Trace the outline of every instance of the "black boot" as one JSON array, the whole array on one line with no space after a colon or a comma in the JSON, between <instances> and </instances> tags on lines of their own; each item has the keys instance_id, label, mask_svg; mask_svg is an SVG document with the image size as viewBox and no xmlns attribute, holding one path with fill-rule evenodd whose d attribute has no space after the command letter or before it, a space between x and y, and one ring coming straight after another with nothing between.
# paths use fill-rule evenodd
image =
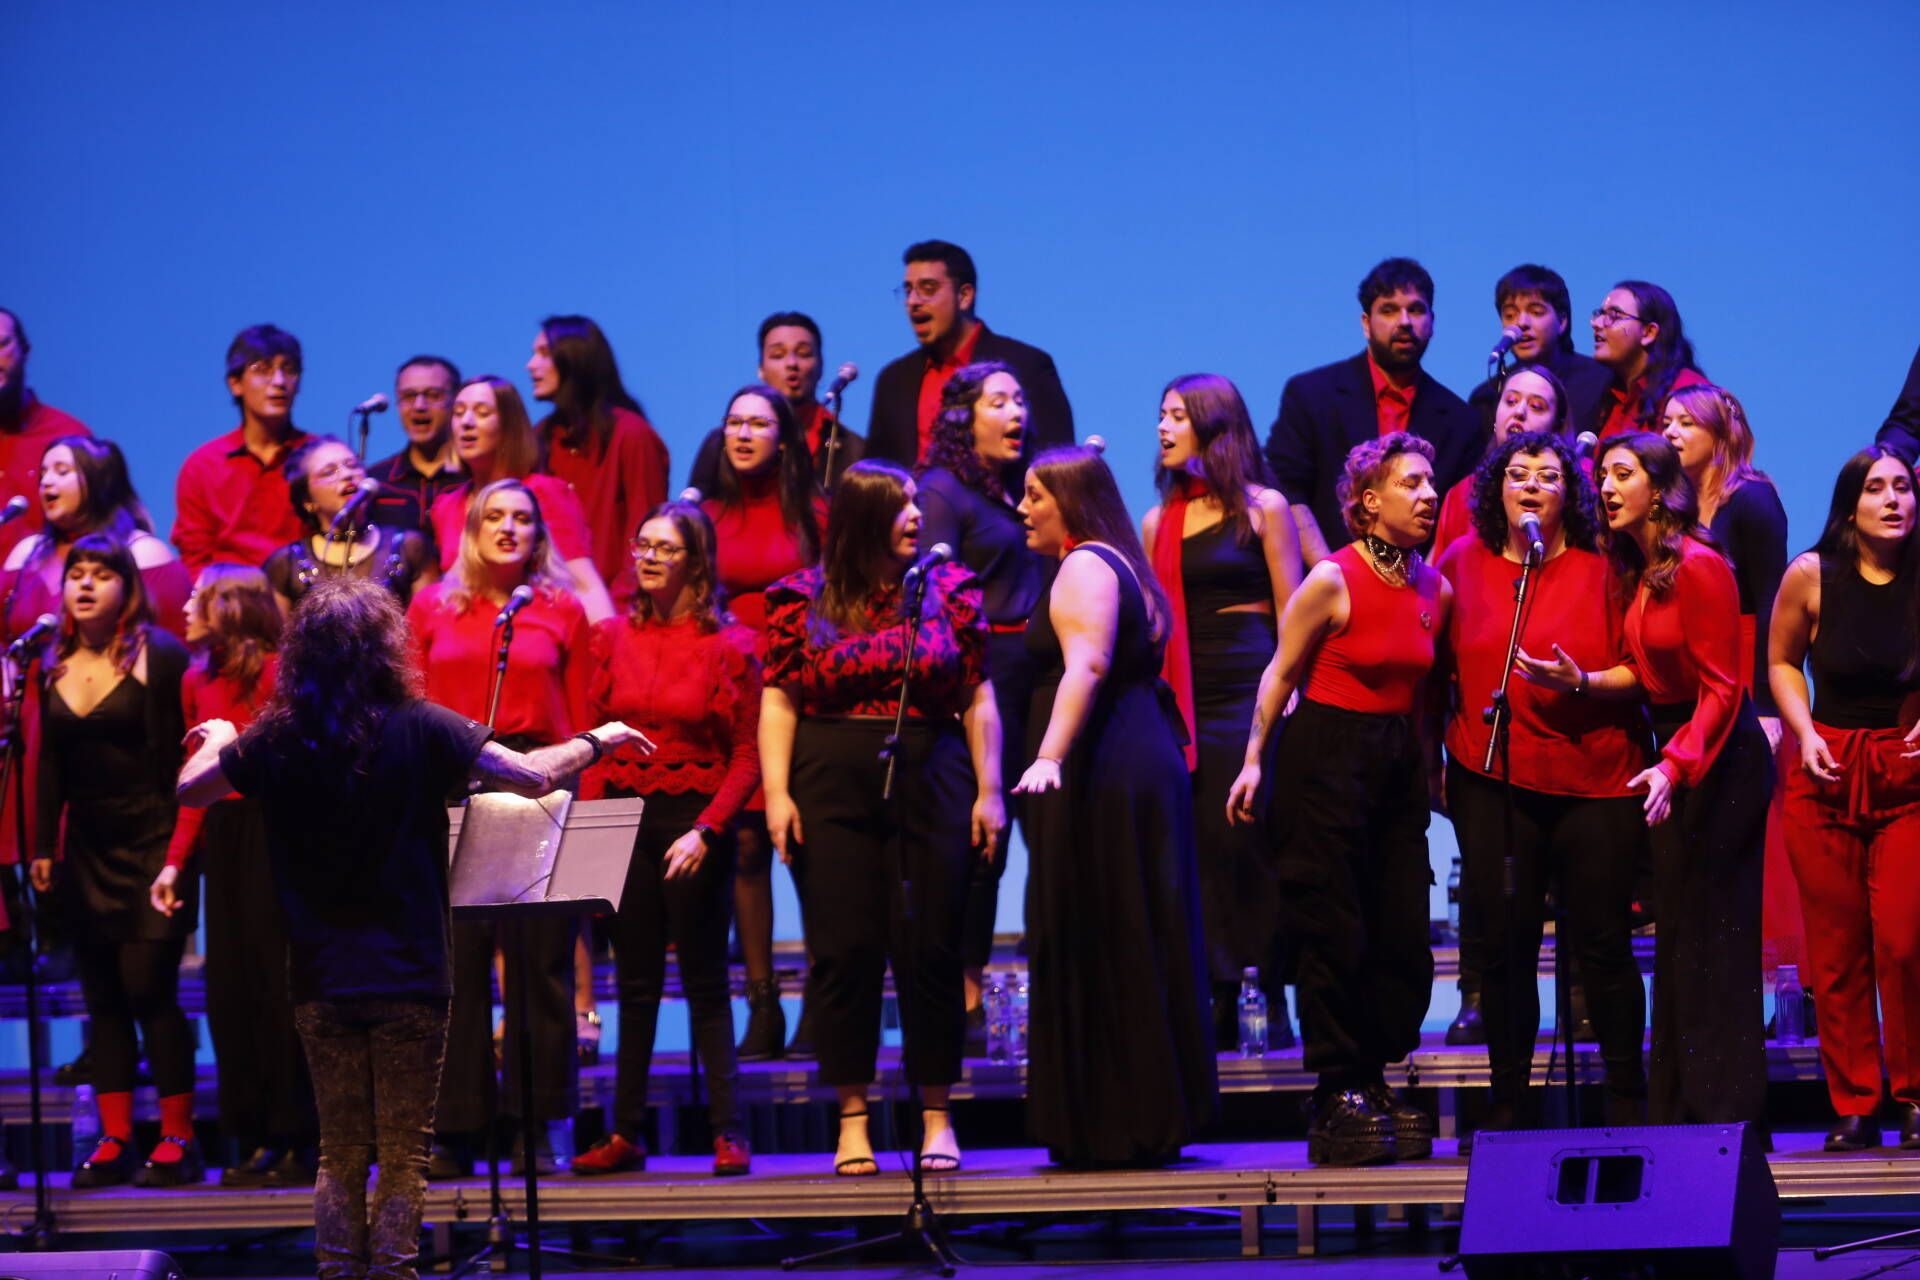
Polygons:
<instances>
[{"instance_id":1,"label":"black boot","mask_svg":"<svg viewBox=\"0 0 1920 1280\"><path fill-rule=\"evenodd\" d=\"M811 1006L804 993L794 1032L786 1047L786 1056L790 1058L811 1058L815 1056L814 1037ZM969 1029L972 1024L970 1015Z\"/></svg>"},{"instance_id":2,"label":"black boot","mask_svg":"<svg viewBox=\"0 0 1920 1280\"><path fill-rule=\"evenodd\" d=\"M1851 1152L1882 1146L1882 1137L1877 1117L1873 1115L1839 1117L1826 1136L1823 1148L1829 1152Z\"/></svg>"},{"instance_id":3,"label":"black boot","mask_svg":"<svg viewBox=\"0 0 1920 1280\"><path fill-rule=\"evenodd\" d=\"M1444 1043L1451 1046L1486 1045L1487 1039L1481 1011L1481 993L1477 990L1461 990L1460 1012L1446 1030Z\"/></svg>"},{"instance_id":4,"label":"black boot","mask_svg":"<svg viewBox=\"0 0 1920 1280\"><path fill-rule=\"evenodd\" d=\"M1344 1167L1391 1163L1398 1155L1393 1118L1375 1108L1362 1088L1334 1089L1323 1086L1308 1098L1308 1158L1311 1164Z\"/></svg>"},{"instance_id":5,"label":"black boot","mask_svg":"<svg viewBox=\"0 0 1920 1280\"><path fill-rule=\"evenodd\" d=\"M786 1025L776 978L762 980L749 980L746 985L746 996L749 1012L747 1027L737 1049L739 1061L748 1062L781 1058L785 1053Z\"/></svg>"},{"instance_id":6,"label":"black boot","mask_svg":"<svg viewBox=\"0 0 1920 1280\"><path fill-rule=\"evenodd\" d=\"M1398 1159L1405 1160L1431 1157L1437 1127L1433 1117L1403 1098L1397 1098L1384 1083L1377 1083L1365 1092L1375 1111L1391 1118Z\"/></svg>"}]
</instances>

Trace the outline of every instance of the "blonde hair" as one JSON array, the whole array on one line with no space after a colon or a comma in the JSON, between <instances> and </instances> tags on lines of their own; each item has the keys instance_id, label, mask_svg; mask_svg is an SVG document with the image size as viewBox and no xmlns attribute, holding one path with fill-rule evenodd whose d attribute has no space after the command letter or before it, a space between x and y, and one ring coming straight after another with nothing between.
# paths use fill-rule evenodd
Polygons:
<instances>
[{"instance_id":1,"label":"blonde hair","mask_svg":"<svg viewBox=\"0 0 1920 1280\"><path fill-rule=\"evenodd\" d=\"M488 576L479 551L480 528L488 502L499 493L515 492L526 496L534 517L534 542L527 563L526 583L541 592L572 592L577 584L554 546L536 494L519 479L496 480L470 495L462 535L454 566L445 579L444 603L452 612L464 612Z\"/></svg>"},{"instance_id":2,"label":"blonde hair","mask_svg":"<svg viewBox=\"0 0 1920 1280\"><path fill-rule=\"evenodd\" d=\"M1676 389L1668 396L1668 403L1677 402L1713 439L1713 452L1697 490L1698 505L1702 511L1716 511L1726 498L1750 481L1765 479L1752 465L1755 441L1744 407L1733 393L1715 385L1703 383Z\"/></svg>"}]
</instances>

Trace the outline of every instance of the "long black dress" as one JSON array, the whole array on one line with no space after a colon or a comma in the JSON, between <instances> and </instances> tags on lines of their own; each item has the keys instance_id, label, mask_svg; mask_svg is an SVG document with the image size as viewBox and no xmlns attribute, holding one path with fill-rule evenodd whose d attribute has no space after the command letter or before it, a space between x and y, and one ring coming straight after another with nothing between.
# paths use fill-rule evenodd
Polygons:
<instances>
[{"instance_id":1,"label":"long black dress","mask_svg":"<svg viewBox=\"0 0 1920 1280\"><path fill-rule=\"evenodd\" d=\"M1029 1125L1057 1163L1076 1165L1165 1162L1215 1113L1216 1079L1198 901L1191 786L1174 730L1172 701L1161 697L1159 648L1150 637L1142 592L1125 561L1105 547L1088 546L1119 578L1121 599L1112 660L1084 726L1061 768L1062 787L1028 798L1030 858L1026 915L1030 970ZM1028 757L1038 753L1065 664L1044 598L1031 619L1025 640L1039 670L1029 720Z\"/></svg>"}]
</instances>

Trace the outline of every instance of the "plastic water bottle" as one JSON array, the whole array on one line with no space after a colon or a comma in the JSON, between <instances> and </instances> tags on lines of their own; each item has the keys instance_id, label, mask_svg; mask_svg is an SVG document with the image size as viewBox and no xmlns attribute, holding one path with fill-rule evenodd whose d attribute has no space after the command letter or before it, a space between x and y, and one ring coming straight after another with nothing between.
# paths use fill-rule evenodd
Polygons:
<instances>
[{"instance_id":1,"label":"plastic water bottle","mask_svg":"<svg viewBox=\"0 0 1920 1280\"><path fill-rule=\"evenodd\" d=\"M1460 937L1461 921L1461 896L1462 864L1460 856L1453 856L1446 884L1446 890L1448 933L1450 939L1457 943Z\"/></svg>"},{"instance_id":2,"label":"plastic water bottle","mask_svg":"<svg viewBox=\"0 0 1920 1280\"><path fill-rule=\"evenodd\" d=\"M1239 1044L1241 1056L1249 1058L1265 1057L1269 1046L1268 1004L1266 995L1260 986L1257 967L1244 968L1238 1003L1239 1017Z\"/></svg>"},{"instance_id":3,"label":"plastic water bottle","mask_svg":"<svg viewBox=\"0 0 1920 1280\"><path fill-rule=\"evenodd\" d=\"M74 1087L71 1123L72 1144L76 1163L89 1159L100 1140L101 1132L94 1090L89 1083L80 1083Z\"/></svg>"},{"instance_id":4,"label":"plastic water bottle","mask_svg":"<svg viewBox=\"0 0 1920 1280\"><path fill-rule=\"evenodd\" d=\"M1775 1041L1782 1045L1797 1045L1805 1042L1807 1032L1806 1005L1805 994L1800 981L1797 965L1783 964L1776 968L1775 983Z\"/></svg>"},{"instance_id":5,"label":"plastic water bottle","mask_svg":"<svg viewBox=\"0 0 1920 1280\"><path fill-rule=\"evenodd\" d=\"M1014 977L1011 994L1010 1041L1011 1058L1018 1063L1024 1066L1028 1060L1028 1029L1029 987L1025 973L1017 973Z\"/></svg>"},{"instance_id":6,"label":"plastic water bottle","mask_svg":"<svg viewBox=\"0 0 1920 1280\"><path fill-rule=\"evenodd\" d=\"M990 1061L997 1064L1009 1063L1012 1054L1011 995L1001 974L991 974L983 998L987 1021L988 1055Z\"/></svg>"}]
</instances>

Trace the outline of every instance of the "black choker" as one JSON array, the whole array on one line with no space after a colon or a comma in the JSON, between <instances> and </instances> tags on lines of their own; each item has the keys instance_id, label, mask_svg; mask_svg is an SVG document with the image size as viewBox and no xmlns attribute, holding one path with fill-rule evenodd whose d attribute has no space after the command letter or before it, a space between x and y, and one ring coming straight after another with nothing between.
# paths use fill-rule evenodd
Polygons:
<instances>
[{"instance_id":1,"label":"black choker","mask_svg":"<svg viewBox=\"0 0 1920 1280\"><path fill-rule=\"evenodd\" d=\"M1370 556L1379 568L1404 578L1408 575L1411 563L1416 554L1413 549L1399 546L1386 541L1369 532L1363 535L1364 544Z\"/></svg>"}]
</instances>

